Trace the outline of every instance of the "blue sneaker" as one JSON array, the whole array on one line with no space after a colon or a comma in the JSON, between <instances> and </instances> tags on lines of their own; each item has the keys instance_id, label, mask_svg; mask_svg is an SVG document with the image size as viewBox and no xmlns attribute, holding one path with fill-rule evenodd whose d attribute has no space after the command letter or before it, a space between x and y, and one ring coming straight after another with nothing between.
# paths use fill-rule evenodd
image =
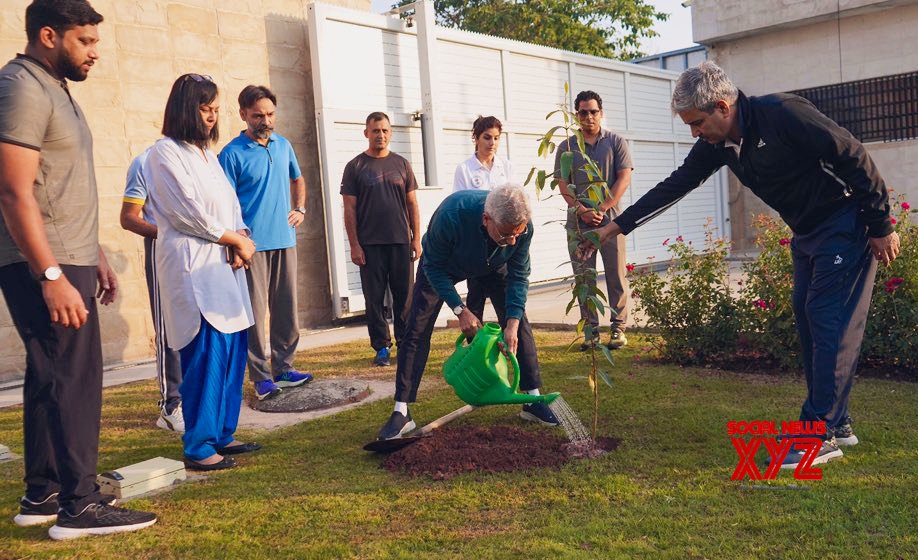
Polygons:
<instances>
[{"instance_id":1,"label":"blue sneaker","mask_svg":"<svg viewBox=\"0 0 918 560\"><path fill-rule=\"evenodd\" d=\"M256 396L259 401L269 399L274 397L281 393L281 388L276 385L272 380L264 380L255 383L255 388Z\"/></svg>"},{"instance_id":2,"label":"blue sneaker","mask_svg":"<svg viewBox=\"0 0 918 560\"><path fill-rule=\"evenodd\" d=\"M313 375L309 373L304 373L294 370L290 370L280 375L274 377L274 384L278 387L284 388L300 386L313 380Z\"/></svg>"},{"instance_id":3,"label":"blue sneaker","mask_svg":"<svg viewBox=\"0 0 918 560\"><path fill-rule=\"evenodd\" d=\"M374 366L382 367L391 365L390 358L390 351L388 347L384 347L378 350L373 362Z\"/></svg>"}]
</instances>

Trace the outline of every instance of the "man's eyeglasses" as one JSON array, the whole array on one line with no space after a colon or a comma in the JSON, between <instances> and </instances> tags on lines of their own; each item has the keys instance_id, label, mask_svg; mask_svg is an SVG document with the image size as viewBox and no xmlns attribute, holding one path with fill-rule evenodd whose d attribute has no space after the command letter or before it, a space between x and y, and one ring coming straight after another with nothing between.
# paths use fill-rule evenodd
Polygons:
<instances>
[{"instance_id":1,"label":"man's eyeglasses","mask_svg":"<svg viewBox=\"0 0 918 560\"><path fill-rule=\"evenodd\" d=\"M196 82L206 82L215 83L212 77L208 75L204 75L192 73L185 75L184 80L192 79Z\"/></svg>"},{"instance_id":2,"label":"man's eyeglasses","mask_svg":"<svg viewBox=\"0 0 918 560\"><path fill-rule=\"evenodd\" d=\"M587 116L591 116L596 117L601 111L601 109L582 109L577 111L578 118L586 118Z\"/></svg>"},{"instance_id":3,"label":"man's eyeglasses","mask_svg":"<svg viewBox=\"0 0 918 560\"><path fill-rule=\"evenodd\" d=\"M502 235L498 238L495 241L497 245L502 246L507 245L509 241L518 239L519 237L524 236L529 232L529 228L528 224L523 232L517 234L513 234L503 235L498 229L497 233Z\"/></svg>"}]
</instances>

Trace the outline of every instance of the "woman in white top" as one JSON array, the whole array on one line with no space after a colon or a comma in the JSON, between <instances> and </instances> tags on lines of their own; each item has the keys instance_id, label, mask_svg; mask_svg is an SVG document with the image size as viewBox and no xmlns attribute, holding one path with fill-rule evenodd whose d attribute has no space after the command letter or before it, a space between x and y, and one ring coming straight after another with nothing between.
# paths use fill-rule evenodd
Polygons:
<instances>
[{"instance_id":1,"label":"woman in white top","mask_svg":"<svg viewBox=\"0 0 918 560\"><path fill-rule=\"evenodd\" d=\"M507 184L512 182L511 164L508 159L498 154L498 150L502 132L502 123L494 116L480 116L473 122L472 137L475 148L475 154L457 166L454 176L453 192L465 190L490 190L495 187ZM485 303L487 298L485 288L477 278L469 278L467 282L468 292L466 298L466 305L472 313L482 321Z\"/></svg>"},{"instance_id":2,"label":"woman in white top","mask_svg":"<svg viewBox=\"0 0 918 560\"><path fill-rule=\"evenodd\" d=\"M473 189L486 190L512 182L511 164L508 159L498 154L498 149L502 131L502 123L494 116L483 117L479 116L473 124L472 138L475 146L475 154L457 166L454 176L453 188L454 192Z\"/></svg>"},{"instance_id":3,"label":"woman in white top","mask_svg":"<svg viewBox=\"0 0 918 560\"><path fill-rule=\"evenodd\" d=\"M239 417L247 352L247 330L254 322L243 266L247 266L256 249L242 220L239 202L216 157L209 148L218 138L217 118L219 109L218 89L210 77L186 73L173 84L165 111L162 138L151 149L143 172L149 189L148 205L158 227L156 243L157 277L165 329L170 346L179 351L182 365L183 382L180 388L186 430L183 437L185 464L195 470L214 470L232 467L236 462L228 455L257 450L258 444L237 442L233 437Z\"/></svg>"}]
</instances>

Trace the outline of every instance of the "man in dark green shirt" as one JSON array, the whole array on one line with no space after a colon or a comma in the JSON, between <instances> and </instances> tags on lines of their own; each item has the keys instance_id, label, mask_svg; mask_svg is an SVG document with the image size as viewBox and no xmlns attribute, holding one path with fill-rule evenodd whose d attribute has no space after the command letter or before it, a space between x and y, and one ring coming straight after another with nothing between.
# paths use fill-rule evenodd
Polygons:
<instances>
[{"instance_id":1,"label":"man in dark green shirt","mask_svg":"<svg viewBox=\"0 0 918 560\"><path fill-rule=\"evenodd\" d=\"M508 185L489 191L461 191L448 196L434 213L422 242L423 253L406 320L405 333L399 344L394 412L379 434L378 439L393 439L416 427L407 408L408 402L414 402L430 349L430 339L440 308L445 300L457 317L463 333L472 338L482 323L464 304L455 287L456 283L471 278L480 280L498 315L508 351L517 355L520 366L520 389L536 396L540 388L539 366L531 327L525 315L530 269L529 249L533 234L529 201L521 187ZM521 417L548 425L558 425L558 421L545 404L537 403L523 406Z\"/></svg>"}]
</instances>

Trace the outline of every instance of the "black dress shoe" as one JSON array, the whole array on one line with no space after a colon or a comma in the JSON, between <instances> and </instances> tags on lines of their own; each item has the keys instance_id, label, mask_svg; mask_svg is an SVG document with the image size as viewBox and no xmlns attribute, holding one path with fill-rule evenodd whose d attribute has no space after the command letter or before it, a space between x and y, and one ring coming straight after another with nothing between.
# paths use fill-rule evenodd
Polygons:
<instances>
[{"instance_id":1,"label":"black dress shoe","mask_svg":"<svg viewBox=\"0 0 918 560\"><path fill-rule=\"evenodd\" d=\"M215 448L218 454L225 455L242 454L259 450L262 446L256 442L247 443L219 448Z\"/></svg>"},{"instance_id":2,"label":"black dress shoe","mask_svg":"<svg viewBox=\"0 0 918 560\"><path fill-rule=\"evenodd\" d=\"M230 457L225 457L219 462L211 464L204 464L184 456L184 462L186 469L198 471L213 471L227 469L236 466L236 463L234 459Z\"/></svg>"}]
</instances>

